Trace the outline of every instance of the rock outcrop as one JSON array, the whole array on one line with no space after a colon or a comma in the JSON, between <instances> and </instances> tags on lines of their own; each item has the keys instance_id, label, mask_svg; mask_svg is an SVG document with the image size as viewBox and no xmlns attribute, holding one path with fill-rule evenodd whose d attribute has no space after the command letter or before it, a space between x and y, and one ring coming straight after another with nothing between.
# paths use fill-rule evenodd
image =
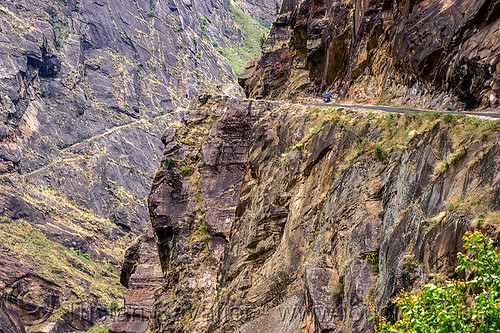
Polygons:
<instances>
[{"instance_id":1,"label":"rock outcrop","mask_svg":"<svg viewBox=\"0 0 500 333\"><path fill-rule=\"evenodd\" d=\"M500 92L500 2L496 0L452 1L438 0L426 1L351 0L341 1L285 0L280 13L263 48L263 55L261 59L252 63L241 77L240 82L249 97L261 96L284 99L300 97L303 93L318 97L320 92L328 90L338 98L362 103L369 102L381 102L430 108L471 109L481 107L498 107Z\"/></svg>"},{"instance_id":2,"label":"rock outcrop","mask_svg":"<svg viewBox=\"0 0 500 333\"><path fill-rule=\"evenodd\" d=\"M247 165L248 140L252 125L265 111L270 112L271 102L248 103L241 100L211 99L206 96L201 98L186 114L182 122L168 129L163 136L165 147L162 166L155 176L149 202L153 229L156 236L160 260L165 276L164 292L160 293L155 306L155 311L151 324L151 330L158 331L181 332L187 331L199 332L206 328L210 321L211 307L215 301L217 289L217 272L227 244Z\"/></svg>"},{"instance_id":3,"label":"rock outcrop","mask_svg":"<svg viewBox=\"0 0 500 333\"><path fill-rule=\"evenodd\" d=\"M481 228L493 237L497 237L500 184L500 130L498 122L460 116L432 114L386 114L259 101L239 101L217 98L205 98L193 104L181 122L169 128L163 136L166 145L162 165L155 177L149 203L162 268L165 274L163 289L158 291L150 329L154 332L372 332L374 323L368 320L371 314L366 302L373 302L380 313L392 318L395 314L391 301L401 288L411 288L426 280L432 271L452 275L457 262L456 255L462 246L461 238L466 229Z\"/></svg>"},{"instance_id":4,"label":"rock outcrop","mask_svg":"<svg viewBox=\"0 0 500 333\"><path fill-rule=\"evenodd\" d=\"M122 283L127 289L124 297L125 301L123 309L118 315L111 326L110 332L123 333L138 333L145 332L148 326L154 303L154 294L157 288L161 287L163 279L163 275L160 264L156 243L150 223L145 233L140 236L135 244L128 248L125 256L125 260L120 278Z\"/></svg>"}]
</instances>

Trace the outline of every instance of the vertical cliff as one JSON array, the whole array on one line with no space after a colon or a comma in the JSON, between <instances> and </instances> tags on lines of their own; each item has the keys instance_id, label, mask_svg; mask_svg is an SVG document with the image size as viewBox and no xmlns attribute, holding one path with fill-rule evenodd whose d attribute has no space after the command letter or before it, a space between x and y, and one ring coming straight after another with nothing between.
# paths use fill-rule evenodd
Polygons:
<instances>
[{"instance_id":1,"label":"vertical cliff","mask_svg":"<svg viewBox=\"0 0 500 333\"><path fill-rule=\"evenodd\" d=\"M205 97L188 111L181 122L172 126L164 135L165 148L162 166L155 176L149 202L153 228L157 239L158 250L162 267L165 274L164 287L157 300L151 326L152 331L182 332L186 331L199 332L206 328L210 321L211 307L215 301L217 290L217 274L229 236L246 169L248 142L252 125L262 114L270 110L271 103L265 102L248 103L243 101L223 99L209 99Z\"/></svg>"},{"instance_id":2,"label":"vertical cliff","mask_svg":"<svg viewBox=\"0 0 500 333\"><path fill-rule=\"evenodd\" d=\"M149 203L162 268L165 274L164 287L159 291L150 328L153 332L372 332L373 327L365 300L373 301L380 312L390 316L395 315L390 302L401 287L410 288L425 280L430 272L453 274L462 234L469 228L481 228L496 238L499 224L500 194L499 122L441 114L391 114L288 104L211 98L203 99L192 106L180 123L172 126L164 135L166 145L162 166L156 175Z\"/></svg>"},{"instance_id":3,"label":"vertical cliff","mask_svg":"<svg viewBox=\"0 0 500 333\"><path fill-rule=\"evenodd\" d=\"M304 93L317 97L321 91L328 90L338 98L358 102L381 102L432 108L470 109L480 107L497 107L500 94L500 29L500 4L497 0L457 1L399 1L377 0L336 1L312 0L303 1L285 0L280 13L263 48L263 55L260 60L253 62L240 78L240 82L249 97L262 96L269 98L298 98Z\"/></svg>"}]
</instances>

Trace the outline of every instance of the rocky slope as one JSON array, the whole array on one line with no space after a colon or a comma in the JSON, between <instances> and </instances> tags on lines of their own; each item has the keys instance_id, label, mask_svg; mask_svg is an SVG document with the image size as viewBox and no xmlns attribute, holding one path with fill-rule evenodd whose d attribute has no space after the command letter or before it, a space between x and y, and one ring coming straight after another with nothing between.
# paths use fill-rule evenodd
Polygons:
<instances>
[{"instance_id":1,"label":"rocky slope","mask_svg":"<svg viewBox=\"0 0 500 333\"><path fill-rule=\"evenodd\" d=\"M201 92L216 92L236 96L242 95L234 73L219 49L241 45L246 38L234 21L225 1L168 1L124 0L116 2L101 0L58 1L44 0L17 1L1 0L0 5L0 188L0 287L8 297L2 298L0 312L3 327L17 326L15 332L23 332L22 323L36 325L26 326L29 331L64 332L89 329L99 317L107 315L109 302L120 299L125 289L119 285L119 270L126 247L143 229L149 220L146 199L162 153L161 133L168 124L177 120L170 112Z\"/></svg>"},{"instance_id":2,"label":"rocky slope","mask_svg":"<svg viewBox=\"0 0 500 333\"><path fill-rule=\"evenodd\" d=\"M246 0L240 2L242 8L249 14L261 21L267 22L269 25L274 22L276 17L279 12L281 5L282 0Z\"/></svg>"},{"instance_id":3,"label":"rocky slope","mask_svg":"<svg viewBox=\"0 0 500 333\"><path fill-rule=\"evenodd\" d=\"M500 6L499 0L450 1L444 0L422 1L354 0L333 1L314 0L285 0L278 17L264 46L262 58L251 65L239 80L249 97L262 96L282 99L299 97L304 93L317 97L321 91L330 90L337 98L358 102L380 102L431 108L470 109L480 107L498 107L500 95Z\"/></svg>"},{"instance_id":4,"label":"rocky slope","mask_svg":"<svg viewBox=\"0 0 500 333\"><path fill-rule=\"evenodd\" d=\"M373 332L373 325L366 301L371 301L381 313L390 316L395 314L390 302L401 287L410 288L427 279L429 272L454 273L456 254L461 248L461 237L467 229L480 228L497 238L500 222L500 140L500 122L444 114L386 114L259 101L240 101L223 98L203 98L194 103L180 122L170 127L164 134L165 149L162 166L155 176L149 202L153 227L162 269L165 275L162 289L158 289L149 330L157 332Z\"/></svg>"}]
</instances>

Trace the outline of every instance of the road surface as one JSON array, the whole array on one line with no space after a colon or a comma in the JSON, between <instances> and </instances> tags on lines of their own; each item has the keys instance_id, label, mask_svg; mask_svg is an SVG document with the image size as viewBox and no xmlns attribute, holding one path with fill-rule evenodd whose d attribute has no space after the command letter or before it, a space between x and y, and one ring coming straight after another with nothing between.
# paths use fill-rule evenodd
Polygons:
<instances>
[{"instance_id":1,"label":"road surface","mask_svg":"<svg viewBox=\"0 0 500 333\"><path fill-rule=\"evenodd\" d=\"M469 112L463 112L441 111L435 111L429 110L429 111L413 109L403 108L399 108L387 106L365 105L348 105L329 103L307 103L304 105L321 106L327 106L349 108L356 108L361 109L383 111L387 112L400 113L423 112L434 112L455 114L460 115L464 115L481 116L493 118L500 119L500 113L491 113Z\"/></svg>"}]
</instances>

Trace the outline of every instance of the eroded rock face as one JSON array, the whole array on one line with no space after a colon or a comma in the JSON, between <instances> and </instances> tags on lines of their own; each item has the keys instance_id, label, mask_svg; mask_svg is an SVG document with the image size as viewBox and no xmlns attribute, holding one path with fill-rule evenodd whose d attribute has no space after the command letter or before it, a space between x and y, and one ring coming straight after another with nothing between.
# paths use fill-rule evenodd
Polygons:
<instances>
[{"instance_id":1,"label":"eroded rock face","mask_svg":"<svg viewBox=\"0 0 500 333\"><path fill-rule=\"evenodd\" d=\"M166 131L163 137L166 144L162 166L157 173L153 182L153 188L149 198L149 205L162 268L165 273L164 292L159 293L155 306L153 318L150 326L153 331L181 332L186 331L198 332L207 327L210 321L210 312L216 296L217 288L217 268L221 262L228 239L246 170L247 160L248 141L252 124L271 108L272 102L256 102L252 103L224 98L202 98L185 114L181 123Z\"/></svg>"},{"instance_id":2,"label":"eroded rock face","mask_svg":"<svg viewBox=\"0 0 500 333\"><path fill-rule=\"evenodd\" d=\"M462 236L478 213L487 216L498 208L500 153L498 123L472 119L419 115L368 115L347 110L289 105L270 104L265 102L207 99L191 107L180 124L165 132L164 164L155 177L150 203L153 226L157 239L160 259L165 276L163 291L159 290L150 328L153 332L312 332L374 332L365 298L372 301L381 313L390 317L395 315L391 300L402 287L408 289L427 279L430 271L453 275L457 262L456 255L462 246ZM496 222L485 218L482 227L487 233Z\"/></svg>"},{"instance_id":3,"label":"eroded rock face","mask_svg":"<svg viewBox=\"0 0 500 333\"><path fill-rule=\"evenodd\" d=\"M470 109L480 107L497 107L500 85L500 14L498 10L500 3L496 0L458 1L450 2L446 0L403 2L361 0L351 1L305 1L285 0L278 18L263 48L263 56L258 62L252 63L239 80L249 97L262 96L270 98L296 98L305 92L310 95L317 96L327 89L339 98L360 102L374 102L378 101L432 108Z\"/></svg>"},{"instance_id":4,"label":"eroded rock face","mask_svg":"<svg viewBox=\"0 0 500 333\"><path fill-rule=\"evenodd\" d=\"M154 302L154 294L157 288L161 287L163 277L154 236L153 231L149 223L145 232L140 236L135 244L128 248L126 253L123 267L120 277L122 285L128 288L125 294L125 302L124 306L110 328L110 332L119 333L141 333L146 331Z\"/></svg>"}]
</instances>

